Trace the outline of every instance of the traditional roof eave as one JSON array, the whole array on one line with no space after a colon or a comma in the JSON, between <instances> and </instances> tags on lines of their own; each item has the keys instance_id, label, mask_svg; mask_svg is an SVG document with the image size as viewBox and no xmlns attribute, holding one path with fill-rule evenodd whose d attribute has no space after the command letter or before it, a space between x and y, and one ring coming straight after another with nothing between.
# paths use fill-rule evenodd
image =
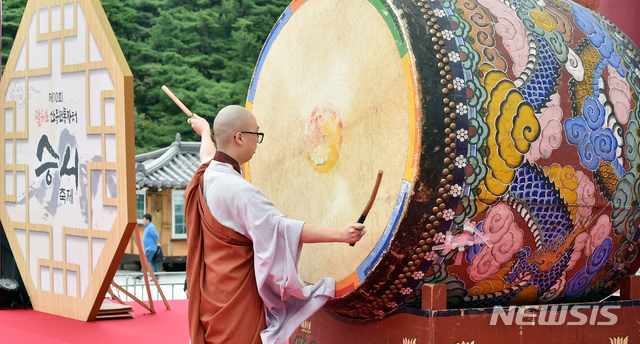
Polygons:
<instances>
[{"instance_id":1,"label":"traditional roof eave","mask_svg":"<svg viewBox=\"0 0 640 344\"><path fill-rule=\"evenodd\" d=\"M147 187L160 187L185 188L188 184L191 178L200 164L199 156L200 142L182 142L179 133L176 133L176 139L170 146L150 152L136 155L136 183L138 188Z\"/></svg>"}]
</instances>

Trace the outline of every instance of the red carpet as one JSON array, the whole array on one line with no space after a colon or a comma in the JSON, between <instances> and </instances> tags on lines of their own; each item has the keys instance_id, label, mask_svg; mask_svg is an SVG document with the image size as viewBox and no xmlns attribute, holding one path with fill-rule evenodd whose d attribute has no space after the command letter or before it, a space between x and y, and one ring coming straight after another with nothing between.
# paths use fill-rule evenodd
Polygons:
<instances>
[{"instance_id":1,"label":"red carpet","mask_svg":"<svg viewBox=\"0 0 640 344\"><path fill-rule=\"evenodd\" d=\"M108 344L124 343L147 344L161 344L165 343L178 344L189 344L187 312L187 300L169 300L171 310L167 310L162 301L153 301L157 314L152 314L146 309L134 302L128 302L133 308L134 318L126 319L99 320L91 322L85 322L35 311L31 309L18 309L0 310L0 343L32 344L36 343L59 344L67 343Z\"/></svg>"}]
</instances>

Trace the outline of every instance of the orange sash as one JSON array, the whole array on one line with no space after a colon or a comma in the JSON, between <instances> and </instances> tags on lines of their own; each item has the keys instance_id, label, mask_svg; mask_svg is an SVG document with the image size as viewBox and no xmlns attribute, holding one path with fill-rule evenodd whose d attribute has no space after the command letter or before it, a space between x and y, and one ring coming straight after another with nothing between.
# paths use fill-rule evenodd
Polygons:
<instances>
[{"instance_id":1,"label":"orange sash","mask_svg":"<svg viewBox=\"0 0 640 344\"><path fill-rule=\"evenodd\" d=\"M185 213L188 247L186 270L189 301L189 323L191 342L195 344L209 343L214 344L234 343L251 344L261 344L260 332L266 328L264 306L257 289L253 257L254 253L251 240L231 229L220 224L211 214L204 197L202 187L203 174L210 162L200 165L185 192Z\"/></svg>"}]
</instances>

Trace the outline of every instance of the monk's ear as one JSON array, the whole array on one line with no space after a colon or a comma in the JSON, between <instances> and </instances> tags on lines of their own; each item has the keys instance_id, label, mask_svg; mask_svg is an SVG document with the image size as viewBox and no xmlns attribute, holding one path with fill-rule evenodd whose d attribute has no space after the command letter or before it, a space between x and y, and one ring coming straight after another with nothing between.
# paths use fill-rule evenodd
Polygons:
<instances>
[{"instance_id":1,"label":"monk's ear","mask_svg":"<svg viewBox=\"0 0 640 344\"><path fill-rule=\"evenodd\" d=\"M241 132L237 132L235 136L234 137L235 143L242 147L243 144L243 134Z\"/></svg>"}]
</instances>

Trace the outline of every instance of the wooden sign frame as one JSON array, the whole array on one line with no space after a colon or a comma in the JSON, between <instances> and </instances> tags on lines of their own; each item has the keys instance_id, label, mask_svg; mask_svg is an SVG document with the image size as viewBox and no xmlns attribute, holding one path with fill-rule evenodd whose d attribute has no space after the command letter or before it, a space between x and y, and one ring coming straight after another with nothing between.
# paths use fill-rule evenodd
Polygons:
<instances>
[{"instance_id":1,"label":"wooden sign frame","mask_svg":"<svg viewBox=\"0 0 640 344\"><path fill-rule=\"evenodd\" d=\"M0 86L0 153L0 217L33 306L36 310L85 321L95 319L136 223L133 77L99 0L30 0L27 4Z\"/></svg>"}]
</instances>

